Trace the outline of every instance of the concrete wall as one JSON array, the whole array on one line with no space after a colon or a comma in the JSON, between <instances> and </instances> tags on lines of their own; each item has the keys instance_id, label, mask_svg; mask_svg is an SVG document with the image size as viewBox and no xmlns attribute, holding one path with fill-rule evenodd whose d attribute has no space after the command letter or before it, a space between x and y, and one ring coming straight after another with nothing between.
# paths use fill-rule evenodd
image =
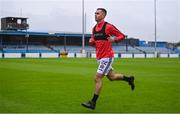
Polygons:
<instances>
[{"instance_id":1,"label":"concrete wall","mask_svg":"<svg viewBox=\"0 0 180 114\"><path fill-rule=\"evenodd\" d=\"M25 58L40 58L40 53L25 53Z\"/></svg>"},{"instance_id":2,"label":"concrete wall","mask_svg":"<svg viewBox=\"0 0 180 114\"><path fill-rule=\"evenodd\" d=\"M145 58L145 54L134 54L134 58Z\"/></svg>"},{"instance_id":3,"label":"concrete wall","mask_svg":"<svg viewBox=\"0 0 180 114\"><path fill-rule=\"evenodd\" d=\"M169 58L179 58L179 54L169 54Z\"/></svg>"},{"instance_id":4,"label":"concrete wall","mask_svg":"<svg viewBox=\"0 0 180 114\"><path fill-rule=\"evenodd\" d=\"M87 57L96 58L96 54L94 53L89 54L75 53L69 53L65 56L60 56L60 54L58 53L27 53L23 54L19 53L0 53L0 58L61 58L65 57L70 58L85 58ZM117 58L155 58L155 55L153 54L116 54L118 53L114 54L114 57ZM159 54L159 58L180 58L180 55L178 54Z\"/></svg>"},{"instance_id":5,"label":"concrete wall","mask_svg":"<svg viewBox=\"0 0 180 114\"><path fill-rule=\"evenodd\" d=\"M59 57L59 53L41 53L41 58L58 58Z\"/></svg>"},{"instance_id":6,"label":"concrete wall","mask_svg":"<svg viewBox=\"0 0 180 114\"><path fill-rule=\"evenodd\" d=\"M168 54L159 54L159 57L162 58L168 58Z\"/></svg>"},{"instance_id":7,"label":"concrete wall","mask_svg":"<svg viewBox=\"0 0 180 114\"><path fill-rule=\"evenodd\" d=\"M153 54L146 54L146 58L155 58L155 55Z\"/></svg>"},{"instance_id":8,"label":"concrete wall","mask_svg":"<svg viewBox=\"0 0 180 114\"><path fill-rule=\"evenodd\" d=\"M70 58L74 58L75 57L75 53L68 53L67 57Z\"/></svg>"},{"instance_id":9,"label":"concrete wall","mask_svg":"<svg viewBox=\"0 0 180 114\"><path fill-rule=\"evenodd\" d=\"M133 54L121 54L121 58L133 58Z\"/></svg>"},{"instance_id":10,"label":"concrete wall","mask_svg":"<svg viewBox=\"0 0 180 114\"><path fill-rule=\"evenodd\" d=\"M20 53L4 53L4 58L21 58L22 56L22 54Z\"/></svg>"}]
</instances>

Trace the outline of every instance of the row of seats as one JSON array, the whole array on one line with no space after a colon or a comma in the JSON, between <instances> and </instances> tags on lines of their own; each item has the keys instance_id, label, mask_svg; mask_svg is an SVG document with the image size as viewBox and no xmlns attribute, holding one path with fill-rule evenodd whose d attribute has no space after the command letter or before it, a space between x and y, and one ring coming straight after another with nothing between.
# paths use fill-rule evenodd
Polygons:
<instances>
[{"instance_id":1,"label":"row of seats","mask_svg":"<svg viewBox=\"0 0 180 114\"><path fill-rule=\"evenodd\" d=\"M52 52L62 52L66 51L68 52L77 53L82 52L82 46L53 46L37 45L29 45L27 49L26 45L17 46L7 45L5 47L4 45L2 51L5 52L14 53L12 52L17 53L21 53L30 52L35 53ZM117 53L154 53L155 50L154 47L136 47L126 46L128 47L124 46L113 46L113 50ZM176 53L176 52L170 49L165 48L161 47L158 47L156 48L158 53ZM86 53L87 52L95 53L93 52L95 52L95 48L94 48L90 46L85 46Z\"/></svg>"},{"instance_id":2,"label":"row of seats","mask_svg":"<svg viewBox=\"0 0 180 114\"><path fill-rule=\"evenodd\" d=\"M163 47L157 47L156 50L158 53L177 53L171 49L170 49ZM154 47L137 47L140 49L146 52L147 53L154 53L155 49Z\"/></svg>"}]
</instances>

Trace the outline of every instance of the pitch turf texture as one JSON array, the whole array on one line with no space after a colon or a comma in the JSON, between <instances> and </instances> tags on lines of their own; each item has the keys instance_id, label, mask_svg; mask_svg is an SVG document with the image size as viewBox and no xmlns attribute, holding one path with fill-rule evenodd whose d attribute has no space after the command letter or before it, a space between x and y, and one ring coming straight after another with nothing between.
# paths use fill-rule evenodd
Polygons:
<instances>
[{"instance_id":1,"label":"pitch turf texture","mask_svg":"<svg viewBox=\"0 0 180 114\"><path fill-rule=\"evenodd\" d=\"M113 66L116 72L120 72L126 74L131 74L135 76L136 87L135 91L131 91L127 83L121 81L117 81L111 82L105 77L103 80L103 88L100 96L98 100L96 110L91 110L87 109L81 106L81 103L86 101L92 98L93 93L94 89L94 76L96 71L97 65L95 59L69 59L63 58L65 59L0 59L0 112L6 113L13 112L46 113L61 112L93 113L102 112L165 112L180 112L180 59L115 59Z\"/></svg>"}]
</instances>

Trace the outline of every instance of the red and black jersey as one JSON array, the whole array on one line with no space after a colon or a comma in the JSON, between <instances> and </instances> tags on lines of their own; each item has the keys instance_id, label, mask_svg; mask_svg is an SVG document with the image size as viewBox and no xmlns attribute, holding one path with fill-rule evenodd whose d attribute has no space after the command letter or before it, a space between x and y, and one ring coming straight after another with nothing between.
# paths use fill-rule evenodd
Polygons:
<instances>
[{"instance_id":1,"label":"red and black jersey","mask_svg":"<svg viewBox=\"0 0 180 114\"><path fill-rule=\"evenodd\" d=\"M90 45L95 46L96 50L96 57L97 59L106 58L112 58L114 57L114 53L112 47L112 42L107 39L107 38L111 36L115 36L115 42L119 42L125 38L125 35L120 32L116 27L111 24L108 23L103 20L103 21L95 25L94 29L93 27L92 41Z\"/></svg>"}]
</instances>

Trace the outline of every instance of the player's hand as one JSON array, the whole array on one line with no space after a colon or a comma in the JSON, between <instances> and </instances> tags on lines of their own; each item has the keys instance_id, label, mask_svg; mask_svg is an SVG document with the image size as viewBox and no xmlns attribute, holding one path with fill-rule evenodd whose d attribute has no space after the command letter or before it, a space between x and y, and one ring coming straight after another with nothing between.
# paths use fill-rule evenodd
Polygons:
<instances>
[{"instance_id":1,"label":"player's hand","mask_svg":"<svg viewBox=\"0 0 180 114\"><path fill-rule=\"evenodd\" d=\"M115 42L115 36L109 36L107 39L112 42Z\"/></svg>"},{"instance_id":2,"label":"player's hand","mask_svg":"<svg viewBox=\"0 0 180 114\"><path fill-rule=\"evenodd\" d=\"M95 42L91 37L89 40L89 44L92 46L95 46Z\"/></svg>"},{"instance_id":3,"label":"player's hand","mask_svg":"<svg viewBox=\"0 0 180 114\"><path fill-rule=\"evenodd\" d=\"M93 41L91 37L89 40L89 43L92 43Z\"/></svg>"}]
</instances>

